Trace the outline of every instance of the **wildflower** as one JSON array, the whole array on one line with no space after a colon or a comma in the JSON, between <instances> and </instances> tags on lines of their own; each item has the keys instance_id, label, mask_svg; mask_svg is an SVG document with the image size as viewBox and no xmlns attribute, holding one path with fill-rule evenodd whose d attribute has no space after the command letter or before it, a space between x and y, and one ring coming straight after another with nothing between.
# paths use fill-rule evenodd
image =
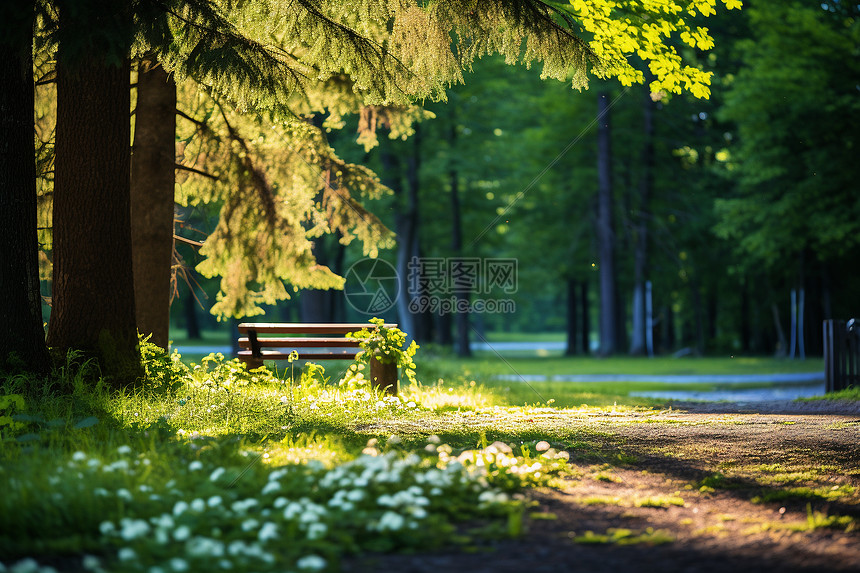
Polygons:
<instances>
[{"instance_id":1,"label":"wildflower","mask_svg":"<svg viewBox=\"0 0 860 573\"><path fill-rule=\"evenodd\" d=\"M84 555L82 562L82 567L87 570L96 570L100 568L100 561L98 557L91 555Z\"/></svg>"},{"instance_id":2,"label":"wildflower","mask_svg":"<svg viewBox=\"0 0 860 573\"><path fill-rule=\"evenodd\" d=\"M110 521L103 521L99 526L99 530L102 535L109 535L115 532L115 528L114 524Z\"/></svg>"},{"instance_id":3,"label":"wildflower","mask_svg":"<svg viewBox=\"0 0 860 573\"><path fill-rule=\"evenodd\" d=\"M262 543L270 539L275 539L278 537L277 526L271 522L266 522L260 529L258 534L258 538Z\"/></svg>"},{"instance_id":4,"label":"wildflower","mask_svg":"<svg viewBox=\"0 0 860 573\"><path fill-rule=\"evenodd\" d=\"M438 445L441 441L438 435L432 434L434 435L430 435L427 439L427 442L431 444L436 444Z\"/></svg>"},{"instance_id":5,"label":"wildflower","mask_svg":"<svg viewBox=\"0 0 860 573\"><path fill-rule=\"evenodd\" d=\"M97 487L93 489L93 494L96 496L101 497L105 497L109 495L109 494L108 490L102 487Z\"/></svg>"},{"instance_id":6,"label":"wildflower","mask_svg":"<svg viewBox=\"0 0 860 573\"><path fill-rule=\"evenodd\" d=\"M222 467L217 467L211 474L209 479L213 482L217 481L225 472L225 469Z\"/></svg>"},{"instance_id":7,"label":"wildflower","mask_svg":"<svg viewBox=\"0 0 860 573\"><path fill-rule=\"evenodd\" d=\"M327 564L326 560L316 555L309 555L301 558L296 562L296 567L301 570L319 571L325 568Z\"/></svg>"},{"instance_id":8,"label":"wildflower","mask_svg":"<svg viewBox=\"0 0 860 573\"><path fill-rule=\"evenodd\" d=\"M535 446L536 451L541 452L548 450L550 448L550 444L546 441L539 441Z\"/></svg>"},{"instance_id":9,"label":"wildflower","mask_svg":"<svg viewBox=\"0 0 860 573\"><path fill-rule=\"evenodd\" d=\"M122 547L118 553L118 557L120 561L131 561L137 559L137 555L133 548L127 547Z\"/></svg>"},{"instance_id":10,"label":"wildflower","mask_svg":"<svg viewBox=\"0 0 860 573\"><path fill-rule=\"evenodd\" d=\"M187 540L190 536L191 531L189 527L185 525L182 525L174 530L173 536L176 541L183 541Z\"/></svg>"},{"instance_id":11,"label":"wildflower","mask_svg":"<svg viewBox=\"0 0 860 573\"><path fill-rule=\"evenodd\" d=\"M258 527L260 523L256 519L250 518L241 523L241 527L243 531L249 531Z\"/></svg>"},{"instance_id":12,"label":"wildflower","mask_svg":"<svg viewBox=\"0 0 860 573\"><path fill-rule=\"evenodd\" d=\"M221 496L216 495L211 497L206 502L209 507L216 507L222 503L222 499Z\"/></svg>"},{"instance_id":13,"label":"wildflower","mask_svg":"<svg viewBox=\"0 0 860 573\"><path fill-rule=\"evenodd\" d=\"M275 481L270 481L262 488L261 494L264 495L278 491L281 487L279 482Z\"/></svg>"},{"instance_id":14,"label":"wildflower","mask_svg":"<svg viewBox=\"0 0 860 573\"><path fill-rule=\"evenodd\" d=\"M200 513L205 510L206 504L203 500L199 498L195 498L190 504L190 509L196 512Z\"/></svg>"},{"instance_id":15,"label":"wildflower","mask_svg":"<svg viewBox=\"0 0 860 573\"><path fill-rule=\"evenodd\" d=\"M88 467L93 468L98 466L102 464L101 463L99 459L92 458L88 460L87 465Z\"/></svg>"},{"instance_id":16,"label":"wildflower","mask_svg":"<svg viewBox=\"0 0 860 573\"><path fill-rule=\"evenodd\" d=\"M133 520L133 519L124 518L121 522L122 528L120 534L123 539L127 541L130 541L145 535L150 531L150 527L144 520L140 519Z\"/></svg>"},{"instance_id":17,"label":"wildflower","mask_svg":"<svg viewBox=\"0 0 860 573\"><path fill-rule=\"evenodd\" d=\"M116 492L116 496L121 499L128 501L132 501L132 496L131 494L127 489L123 488L119 488Z\"/></svg>"},{"instance_id":18,"label":"wildflower","mask_svg":"<svg viewBox=\"0 0 860 573\"><path fill-rule=\"evenodd\" d=\"M11 571L14 573L37 573L39 570L39 565L34 559L30 558L26 558L19 561L11 567Z\"/></svg>"},{"instance_id":19,"label":"wildflower","mask_svg":"<svg viewBox=\"0 0 860 573\"><path fill-rule=\"evenodd\" d=\"M308 527L307 536L308 540L315 540L324 537L327 532L327 524L316 522L318 523L313 523Z\"/></svg>"},{"instance_id":20,"label":"wildflower","mask_svg":"<svg viewBox=\"0 0 860 573\"><path fill-rule=\"evenodd\" d=\"M173 571L177 571L179 572L183 571L187 571L189 567L187 561L179 557L175 557L170 560L170 566Z\"/></svg>"},{"instance_id":21,"label":"wildflower","mask_svg":"<svg viewBox=\"0 0 860 573\"><path fill-rule=\"evenodd\" d=\"M197 471L203 468L203 464L199 460L195 460L190 463L188 467L189 471Z\"/></svg>"},{"instance_id":22,"label":"wildflower","mask_svg":"<svg viewBox=\"0 0 860 573\"><path fill-rule=\"evenodd\" d=\"M117 448L117 453L121 455L127 455L131 453L132 451L131 447L127 445L122 445Z\"/></svg>"},{"instance_id":23,"label":"wildflower","mask_svg":"<svg viewBox=\"0 0 860 573\"><path fill-rule=\"evenodd\" d=\"M188 555L199 557L222 557L225 551L223 542L200 536L190 539L186 545L186 551Z\"/></svg>"},{"instance_id":24,"label":"wildflower","mask_svg":"<svg viewBox=\"0 0 860 573\"><path fill-rule=\"evenodd\" d=\"M386 511L380 519L376 527L380 531L395 531L401 529L405 522L405 520L402 515L392 511Z\"/></svg>"},{"instance_id":25,"label":"wildflower","mask_svg":"<svg viewBox=\"0 0 860 573\"><path fill-rule=\"evenodd\" d=\"M276 498L273 503L273 507L277 509L279 509L285 506L290 501L286 498L281 496L281 497Z\"/></svg>"},{"instance_id":26,"label":"wildflower","mask_svg":"<svg viewBox=\"0 0 860 573\"><path fill-rule=\"evenodd\" d=\"M72 455L72 459L75 461L82 461L87 459L87 455L83 452L81 451L77 451Z\"/></svg>"},{"instance_id":27,"label":"wildflower","mask_svg":"<svg viewBox=\"0 0 860 573\"><path fill-rule=\"evenodd\" d=\"M178 500L174 506L173 511L173 515L177 517L183 514L188 508L188 503L182 500Z\"/></svg>"}]
</instances>

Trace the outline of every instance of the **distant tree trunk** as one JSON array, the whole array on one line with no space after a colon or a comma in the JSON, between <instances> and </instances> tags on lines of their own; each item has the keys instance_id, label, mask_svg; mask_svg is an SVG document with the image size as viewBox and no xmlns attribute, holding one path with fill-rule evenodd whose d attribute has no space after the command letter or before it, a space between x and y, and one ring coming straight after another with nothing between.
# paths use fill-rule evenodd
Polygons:
<instances>
[{"instance_id":1,"label":"distant tree trunk","mask_svg":"<svg viewBox=\"0 0 860 573\"><path fill-rule=\"evenodd\" d=\"M421 164L422 138L420 125L415 125L415 133L412 137L412 145L406 161L406 187L408 194L408 202L413 215L413 223L410 241L410 258L418 259L421 255L420 228L420 180L419 176ZM432 338L432 315L427 309L413 314L413 327L414 331L410 333L417 342L429 342ZM402 274L400 280L404 280Z\"/></svg>"},{"instance_id":2,"label":"distant tree trunk","mask_svg":"<svg viewBox=\"0 0 860 573\"><path fill-rule=\"evenodd\" d=\"M751 339L751 335L750 320L751 322L749 295L749 286L747 280L741 279L740 291L741 303L740 308L741 312L740 321L740 328L741 350L744 353L748 353L752 350Z\"/></svg>"},{"instance_id":3,"label":"distant tree trunk","mask_svg":"<svg viewBox=\"0 0 860 573\"><path fill-rule=\"evenodd\" d=\"M197 303L189 288L188 296L183 306L187 338L190 340L197 340L201 339L201 332L196 309Z\"/></svg>"},{"instance_id":4,"label":"distant tree trunk","mask_svg":"<svg viewBox=\"0 0 860 573\"><path fill-rule=\"evenodd\" d=\"M134 138L131 171L131 222L136 310L138 327L141 334L152 334L150 342L167 349L169 339L170 276L174 244L175 138L176 86L172 78L161 67L150 62L141 62L138 75Z\"/></svg>"},{"instance_id":5,"label":"distant tree trunk","mask_svg":"<svg viewBox=\"0 0 860 573\"><path fill-rule=\"evenodd\" d=\"M581 319L581 334L580 338L582 353L587 356L591 351L590 344L590 333L591 335L590 317L588 297L588 281L583 281L581 284L580 297Z\"/></svg>"},{"instance_id":6,"label":"distant tree trunk","mask_svg":"<svg viewBox=\"0 0 860 573\"><path fill-rule=\"evenodd\" d=\"M468 357L472 355L470 346L469 325L469 311L461 312L460 307L467 307L470 300L470 292L457 291L455 294L458 305L456 316L456 354L461 357ZM462 233L461 210L459 191L459 173L453 168L450 172L452 228L452 250L455 256L462 256ZM456 138L456 131L452 126L452 140Z\"/></svg>"},{"instance_id":7,"label":"distant tree trunk","mask_svg":"<svg viewBox=\"0 0 860 573\"><path fill-rule=\"evenodd\" d=\"M5 0L6 34L0 41L0 117L0 225L0 296L3 302L3 319L0 323L0 370L7 368L41 374L48 373L50 365L42 322L41 298L39 285L38 260L35 154L33 123L34 92L32 55L33 3L26 0Z\"/></svg>"},{"instance_id":8,"label":"distant tree trunk","mask_svg":"<svg viewBox=\"0 0 860 573\"><path fill-rule=\"evenodd\" d=\"M572 356L578 354L579 349L577 345L578 323L577 319L579 299L577 295L577 282L571 278L567 278L566 283L566 301L567 309L566 332L566 341L565 356Z\"/></svg>"},{"instance_id":9,"label":"distant tree trunk","mask_svg":"<svg viewBox=\"0 0 860 573\"><path fill-rule=\"evenodd\" d=\"M642 151L642 174L639 186L638 211L634 231L634 283L632 313L632 333L629 354L634 355L642 355L646 353L645 334L645 283L648 279L647 272L649 205L653 182L654 158L654 139L653 110L654 104L650 96L650 90L645 86L643 102L644 144Z\"/></svg>"},{"instance_id":10,"label":"distant tree trunk","mask_svg":"<svg viewBox=\"0 0 860 573\"><path fill-rule=\"evenodd\" d=\"M105 63L103 55L92 52L79 56L74 64L68 61L61 40L56 68L57 98L56 157L53 214L53 305L48 334L48 345L61 352L77 348L96 357L103 375L115 386L125 386L140 380L142 373L137 339L130 225L130 67L127 58L118 65ZM105 28L104 21L94 22L76 12L60 8L60 28L87 30ZM125 3L105 4L106 14L99 10L98 18L110 21L125 17Z\"/></svg>"},{"instance_id":11,"label":"distant tree trunk","mask_svg":"<svg viewBox=\"0 0 860 573\"><path fill-rule=\"evenodd\" d=\"M781 321L778 307L776 303L772 303L771 308L773 319L774 329L775 329L778 342L775 354L778 357L785 357L787 350L787 343L783 327Z\"/></svg>"},{"instance_id":12,"label":"distant tree trunk","mask_svg":"<svg viewBox=\"0 0 860 573\"><path fill-rule=\"evenodd\" d=\"M598 209L597 226L600 286L600 339L599 356L609 356L615 353L617 333L616 326L617 303L615 265L615 235L613 217L612 178L609 94L601 91L598 95Z\"/></svg>"}]
</instances>

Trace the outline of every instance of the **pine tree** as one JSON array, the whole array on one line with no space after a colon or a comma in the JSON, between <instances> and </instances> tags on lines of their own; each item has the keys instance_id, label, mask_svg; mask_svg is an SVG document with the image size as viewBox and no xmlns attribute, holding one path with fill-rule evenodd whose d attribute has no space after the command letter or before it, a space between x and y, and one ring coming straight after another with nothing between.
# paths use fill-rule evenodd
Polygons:
<instances>
[{"instance_id":1,"label":"pine tree","mask_svg":"<svg viewBox=\"0 0 860 573\"><path fill-rule=\"evenodd\" d=\"M330 128L347 113L360 113L366 120L365 140L372 145L378 117L396 117L408 129L408 118L421 116L411 105L422 98L443 98L445 87L462 80L462 71L483 55L500 52L508 62L542 63L542 78L573 79L574 87L585 87L588 72L629 81L642 81L625 66L627 52L639 49L657 78L651 88L688 89L701 96L707 95L708 74L683 66L667 38L676 31L683 42L705 48L710 40L705 29L690 27L677 17L681 6L632 2L619 10L609 3L558 5L534 0L442 1L427 3L410 0L366 0L359 2L326 2L298 0L287 5L259 0L217 3L206 0L160 2L143 0L119 6L128 10L128 21L119 26L98 14L117 14L117 5L108 10L97 0L73 3L57 0L61 21L46 16L41 32L49 49L58 42L85 63L88 49L107 54L110 66L151 53L178 82L193 81L212 103L213 116L224 131L208 141L230 146L225 160L230 174L210 173L217 181L214 190L186 196L185 201L224 200L221 221L201 253L208 257L199 270L224 277L216 312L247 315L259 312L259 304L285 298L289 287L336 286L343 280L315 263L307 242L322 233L334 232L363 241L367 255L390 243L390 236L352 195L384 193L373 173L336 159L320 130L303 119L307 114L326 112ZM83 316L104 324L94 324L92 331L111 331L110 320L96 319L88 304L60 302L76 278L89 285L97 275L87 266L63 262L64 224L84 228L73 209L54 209L55 312L66 325ZM252 142L279 159L289 153L300 174L285 173L283 180L271 178L252 149ZM118 116L113 119L97 118L107 138L119 142L127 129ZM262 141L242 125L248 111L258 114L259 125L276 127ZM87 152L58 141L58 167ZM66 329L52 325L53 339L63 349L78 344ZM125 161L97 166L113 181L122 181ZM91 228L81 258L100 255ZM686 9L706 15L713 10L713 0L699 0ZM116 299L128 302L134 299L117 283ZM121 218L111 218L123 240L126 225ZM205 132L207 122L189 113L193 125ZM127 192L122 188L115 209L121 209ZM113 257L103 261L104 265L126 266ZM61 89L71 95L75 86L59 83ZM65 17L76 18L79 25L62 24ZM604 34L608 22L617 33ZM85 99L84 89L74 96Z\"/></svg>"}]
</instances>

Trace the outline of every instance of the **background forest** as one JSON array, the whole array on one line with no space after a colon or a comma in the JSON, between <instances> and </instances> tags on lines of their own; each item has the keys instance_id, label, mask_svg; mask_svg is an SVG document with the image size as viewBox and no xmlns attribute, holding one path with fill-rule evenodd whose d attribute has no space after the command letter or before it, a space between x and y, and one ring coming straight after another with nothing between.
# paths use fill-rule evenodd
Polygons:
<instances>
[{"instance_id":1,"label":"background forest","mask_svg":"<svg viewBox=\"0 0 860 573\"><path fill-rule=\"evenodd\" d=\"M347 118L326 133L330 144L344 160L371 167L394 193L363 204L397 235L396 247L378 252L405 276L408 257L497 257L518 259L518 290L513 296L517 312L462 315L418 314L411 317L403 300L385 318L399 321L420 342L448 344L489 331L566 331L569 353L647 352L645 286L650 283L654 353L670 353L686 347L698 353L821 354L821 319L850 317L857 311L858 273L857 128L860 123L860 34L854 5L760 0L737 12L721 12L707 20L717 46L697 63L715 72L710 99L650 92L647 86L625 87L614 81L595 81L581 93L560 82L542 81L534 70L505 65L501 58L480 59L461 85L448 90L447 103L429 103L423 108L433 116L415 125L415 134L403 139L395 124L372 151L356 142L355 132L368 117ZM265 320L364 321L339 291L302 290L276 308L267 306ZM218 286L192 272L193 281L180 281L172 312L173 324L190 330L220 327L201 307L211 308ZM314 241L316 259L341 276L366 253L332 235ZM215 230L220 202L181 207L184 229L178 233L198 240ZM281 154L280 143L261 130L266 143L255 147L258 165L275 182L284 168L265 148ZM191 246L178 244L189 269L200 257ZM209 183L191 174L180 189L195 189ZM604 219L599 206L602 195L610 210ZM179 109L195 105L180 94ZM683 55L697 61L693 49Z\"/></svg>"}]
</instances>

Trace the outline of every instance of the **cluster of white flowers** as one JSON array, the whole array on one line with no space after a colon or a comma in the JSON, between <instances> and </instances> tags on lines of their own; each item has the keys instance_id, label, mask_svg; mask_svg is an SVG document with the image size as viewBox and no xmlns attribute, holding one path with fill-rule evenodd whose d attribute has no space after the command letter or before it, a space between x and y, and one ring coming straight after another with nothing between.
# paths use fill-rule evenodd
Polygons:
<instances>
[{"instance_id":1,"label":"cluster of white flowers","mask_svg":"<svg viewBox=\"0 0 860 573\"><path fill-rule=\"evenodd\" d=\"M115 510L98 525L98 533L118 547L115 559L108 558L104 565L97 557L85 556L82 565L88 571L103 572L115 561L123 571L150 573L228 569L264 571L279 570L317 571L330 567L327 559L317 554L323 540L348 535L359 544L383 536L402 544L419 543L411 531L419 528L429 535L451 535L441 520L428 518L433 514L456 515L457 506L468 510L468 515L517 502L496 482L502 474L511 489L546 470L544 464L564 461L567 452L557 452L546 443L537 444L541 454L536 458L515 457L510 447L498 442L480 450L468 450L457 455L435 435L417 453L401 452L402 440L394 434L381 443L370 439L361 456L328 468L317 461L268 469L263 455L261 465L250 460L244 469L193 459L166 481L151 480L150 460L126 446L119 447L110 459L101 461L82 452L73 452L68 463L57 467L63 485L78 483ZM0 563L0 572L52 573L32 560L23 560L7 569ZM22 480L12 480L21 487L28 487Z\"/></svg>"}]
</instances>

